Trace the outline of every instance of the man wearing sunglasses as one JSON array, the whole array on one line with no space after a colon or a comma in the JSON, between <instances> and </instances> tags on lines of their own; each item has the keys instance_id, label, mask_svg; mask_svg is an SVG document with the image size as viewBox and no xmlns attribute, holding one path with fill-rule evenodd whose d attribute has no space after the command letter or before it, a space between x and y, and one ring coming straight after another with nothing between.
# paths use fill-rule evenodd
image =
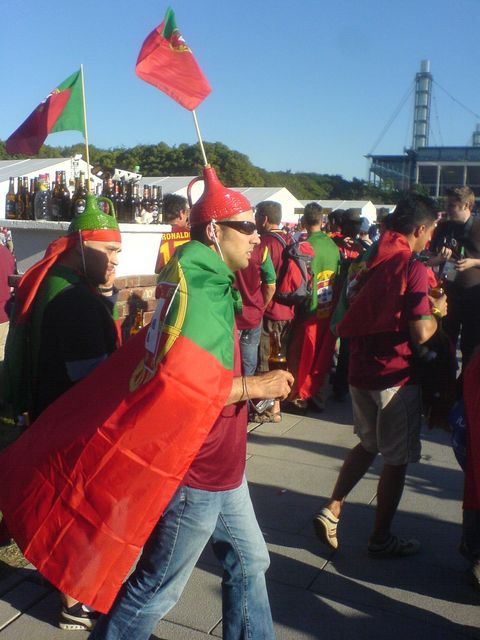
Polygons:
<instances>
[{"instance_id":1,"label":"man wearing sunglasses","mask_svg":"<svg viewBox=\"0 0 480 640\"><path fill-rule=\"evenodd\" d=\"M100 618L90 638L98 640L118 640L125 638L148 640L157 623L177 602L206 544L211 539L214 553L223 567L222 591L223 635L224 640L274 640L275 636L265 580L265 573L269 564L268 552L252 506L245 477L247 418L247 404L250 399L285 399L290 392L294 377L287 371L273 371L257 376L243 376L239 344L233 311L241 308L240 294L234 287L234 272L246 267L259 240L250 204L242 195L222 186L211 166L204 170L205 192L191 208L191 242L178 248L173 259L159 276L166 278L173 265L179 264L188 298L185 325L189 325L190 339L214 340L216 349L233 356L233 381L226 384L226 401L177 489L147 541L134 571L124 585L108 614ZM196 299L202 299L202 318L188 316L188 307ZM217 389L207 389L206 396L213 396ZM201 401L193 400L197 408Z\"/></svg>"}]
</instances>

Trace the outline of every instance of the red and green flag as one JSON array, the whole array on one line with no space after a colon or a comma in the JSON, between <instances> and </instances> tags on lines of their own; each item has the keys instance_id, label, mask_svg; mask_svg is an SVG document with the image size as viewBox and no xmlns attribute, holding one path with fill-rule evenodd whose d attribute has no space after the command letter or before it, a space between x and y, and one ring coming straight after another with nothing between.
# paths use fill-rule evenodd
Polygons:
<instances>
[{"instance_id":1,"label":"red and green flag","mask_svg":"<svg viewBox=\"0 0 480 640\"><path fill-rule=\"evenodd\" d=\"M20 438L0 454L0 507L10 533L26 556L49 581L62 591L102 612L108 611L131 566L192 462L221 411L231 390L233 371L235 293L232 289L233 275L216 254L200 243L192 241L180 247L160 275L160 296L153 321L45 410Z\"/></svg>"},{"instance_id":2,"label":"red and green flag","mask_svg":"<svg viewBox=\"0 0 480 640\"><path fill-rule=\"evenodd\" d=\"M71 75L50 93L47 97L28 117L12 135L6 140L6 151L10 154L36 155L39 151L47 136L51 133L70 130L77 130L85 135L83 97L81 74L80 70Z\"/></svg>"},{"instance_id":3,"label":"red and green flag","mask_svg":"<svg viewBox=\"0 0 480 640\"><path fill-rule=\"evenodd\" d=\"M185 108L192 111L210 94L211 88L196 61L190 49L184 40L176 25L174 12L169 8L162 23L150 33L144 42L137 60L136 73L142 80L151 84L168 95Z\"/></svg>"}]
</instances>

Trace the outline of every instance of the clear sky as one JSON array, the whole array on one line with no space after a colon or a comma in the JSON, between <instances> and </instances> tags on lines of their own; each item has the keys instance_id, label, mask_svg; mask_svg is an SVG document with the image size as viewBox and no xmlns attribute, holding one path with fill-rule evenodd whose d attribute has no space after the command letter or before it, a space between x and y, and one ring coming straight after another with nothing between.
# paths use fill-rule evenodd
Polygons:
<instances>
[{"instance_id":1,"label":"clear sky","mask_svg":"<svg viewBox=\"0 0 480 640\"><path fill-rule=\"evenodd\" d=\"M221 143L248 156L253 164L271 171L284 170L340 174L349 179L367 177L365 154L370 153L410 87L423 59L429 59L434 80L431 145L471 145L471 135L480 118L460 106L458 102L480 115L480 0L255 0L171 0L179 28L213 88L211 95L196 109L204 141ZM0 122L0 139L6 139L49 92L84 63L90 143L103 148L160 142L175 145L197 141L191 114L161 92L137 78L133 70L143 40L162 20L169 3L156 0L1 0L0 79L3 88ZM410 96L374 152L397 154L411 144L414 96ZM49 136L47 143L54 145L70 144L83 140L80 133L62 133Z\"/></svg>"}]
</instances>

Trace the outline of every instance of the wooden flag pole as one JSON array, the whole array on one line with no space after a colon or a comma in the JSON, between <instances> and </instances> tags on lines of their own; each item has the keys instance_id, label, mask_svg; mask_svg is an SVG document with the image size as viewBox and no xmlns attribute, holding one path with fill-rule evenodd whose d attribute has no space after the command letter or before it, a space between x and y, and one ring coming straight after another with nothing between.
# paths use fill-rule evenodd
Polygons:
<instances>
[{"instance_id":1,"label":"wooden flag pole","mask_svg":"<svg viewBox=\"0 0 480 640\"><path fill-rule=\"evenodd\" d=\"M91 184L90 167L89 150L88 133L87 124L86 105L85 92L84 79L83 64L80 65L82 88L83 107L84 119L84 134L86 151L87 173L87 189L88 193L91 193Z\"/></svg>"},{"instance_id":2,"label":"wooden flag pole","mask_svg":"<svg viewBox=\"0 0 480 640\"><path fill-rule=\"evenodd\" d=\"M201 151L203 156L204 166L208 166L208 162L205 151L201 135L195 110L192 110L192 114L200 146Z\"/></svg>"}]
</instances>

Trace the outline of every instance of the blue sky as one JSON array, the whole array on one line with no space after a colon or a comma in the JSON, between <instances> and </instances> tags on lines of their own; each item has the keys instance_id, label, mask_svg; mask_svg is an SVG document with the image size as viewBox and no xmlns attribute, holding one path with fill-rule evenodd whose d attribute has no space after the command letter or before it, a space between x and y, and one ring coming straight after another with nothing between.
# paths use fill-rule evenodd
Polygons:
<instances>
[{"instance_id":1,"label":"blue sky","mask_svg":"<svg viewBox=\"0 0 480 640\"><path fill-rule=\"evenodd\" d=\"M468 145L479 118L460 106L457 101L480 115L480 0L296 0L171 0L179 28L212 86L213 92L196 110L204 141L219 142L247 155L254 165L270 170L309 171L367 178L365 154L369 153L410 87L423 59L430 59L434 85L431 144ZM168 4L154 0L82 0L3 0L0 46L0 79L3 89L0 138L5 140L41 100L71 73L84 63L90 143L103 148L162 142L172 145L197 141L191 114L165 95L137 78L133 68L144 37L161 22ZM374 151L378 153L399 153L411 143L413 100L412 95ZM52 146L82 141L80 133L59 133L46 139Z\"/></svg>"}]
</instances>

